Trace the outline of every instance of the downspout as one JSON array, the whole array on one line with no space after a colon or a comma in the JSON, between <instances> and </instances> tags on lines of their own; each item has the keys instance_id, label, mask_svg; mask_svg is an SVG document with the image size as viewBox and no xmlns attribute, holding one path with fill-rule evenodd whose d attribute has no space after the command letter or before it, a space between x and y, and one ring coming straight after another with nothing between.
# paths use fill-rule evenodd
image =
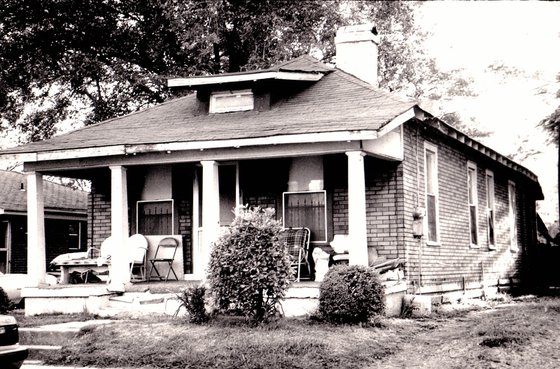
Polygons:
<instances>
[{"instance_id":1,"label":"downspout","mask_svg":"<svg viewBox=\"0 0 560 369\"><path fill-rule=\"evenodd\" d=\"M420 188L419 185L420 176L419 169L419 129L417 124L416 127L416 184L416 209L420 208L419 207ZM418 279L418 288L421 288L422 284L422 255L423 251L422 244L422 237L417 237L418 251L419 274Z\"/></svg>"},{"instance_id":2,"label":"downspout","mask_svg":"<svg viewBox=\"0 0 560 369\"><path fill-rule=\"evenodd\" d=\"M93 250L94 244L94 218L94 203L95 205L94 196L94 188L92 185L92 191L90 192L91 196L91 214L90 231L90 235L89 237L91 241L90 244L90 246Z\"/></svg>"}]
</instances>

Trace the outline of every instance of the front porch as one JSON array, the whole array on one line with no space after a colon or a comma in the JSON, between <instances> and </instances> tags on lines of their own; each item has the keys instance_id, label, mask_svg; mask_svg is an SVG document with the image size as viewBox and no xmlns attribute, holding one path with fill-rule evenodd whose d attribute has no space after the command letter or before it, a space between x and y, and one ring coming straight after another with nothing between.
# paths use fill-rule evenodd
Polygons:
<instances>
[{"instance_id":1,"label":"front porch","mask_svg":"<svg viewBox=\"0 0 560 369\"><path fill-rule=\"evenodd\" d=\"M234 218L233 209L242 205L272 207L285 227L306 227L311 229L311 247L328 250L335 235L345 235L349 241L348 258L351 265L368 265L371 261L370 255L373 247L379 250L381 243L388 247L384 256L399 257L399 251L395 252L395 242L386 242L387 236L396 238L396 228L389 224L368 229L372 217L389 217L386 200L374 202L378 186L394 197L393 183L385 183L388 179L394 182L394 171L399 162L370 157L363 151L350 151L331 153L327 153L297 157L263 158L229 157L221 161L209 160L182 162L171 161L159 164L145 158L128 166L118 165L57 171L53 167L28 174L28 245L28 274L37 286L45 282L46 272L45 268L44 217L42 188L43 174L64 175L92 180L92 191L88 213L88 248L98 248L110 237L112 241L110 269L110 290L118 292L124 291L124 285L130 281L127 239L136 233L144 235L149 240L147 259L152 257L159 238L172 236L178 240L179 248L174 266L178 279L195 280L204 279L213 243ZM369 194L368 184L374 186Z\"/></svg>"}]
</instances>

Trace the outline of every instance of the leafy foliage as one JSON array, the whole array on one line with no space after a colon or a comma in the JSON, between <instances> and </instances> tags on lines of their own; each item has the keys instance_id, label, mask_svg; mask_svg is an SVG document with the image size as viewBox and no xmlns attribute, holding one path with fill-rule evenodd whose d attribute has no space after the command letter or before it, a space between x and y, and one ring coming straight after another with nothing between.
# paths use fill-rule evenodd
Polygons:
<instances>
[{"instance_id":1,"label":"leafy foliage","mask_svg":"<svg viewBox=\"0 0 560 369\"><path fill-rule=\"evenodd\" d=\"M5 314L11 310L12 310L14 306L7 294L1 286L0 288L0 314Z\"/></svg>"},{"instance_id":2,"label":"leafy foliage","mask_svg":"<svg viewBox=\"0 0 560 369\"><path fill-rule=\"evenodd\" d=\"M228 232L217 241L212 250L209 268L209 282L219 310L223 312L236 313L247 317L257 322L267 321L276 315L278 302L284 295L291 277L290 258L285 245L278 241L278 235L281 229L280 223L273 218L274 209L255 209L241 209L229 228Z\"/></svg>"},{"instance_id":3,"label":"leafy foliage","mask_svg":"<svg viewBox=\"0 0 560 369\"><path fill-rule=\"evenodd\" d=\"M319 312L325 320L335 323L347 323L352 324L369 322L373 317L383 314L385 309L384 288L379 279L378 273L373 270L373 269L361 266L353 266L341 265L330 269L320 287L319 306Z\"/></svg>"},{"instance_id":4,"label":"leafy foliage","mask_svg":"<svg viewBox=\"0 0 560 369\"><path fill-rule=\"evenodd\" d=\"M205 298L206 288L203 286L187 288L182 294L178 296L180 302L180 306L185 307L188 315L189 322L196 324L201 324L206 323L209 319L205 306Z\"/></svg>"},{"instance_id":5,"label":"leafy foliage","mask_svg":"<svg viewBox=\"0 0 560 369\"><path fill-rule=\"evenodd\" d=\"M464 91L468 84L457 80L453 74L443 75L418 46L423 36L414 23L414 8L419 5L411 2L359 1L337 0L326 1L230 0L139 0L86 0L77 2L72 0L41 1L33 0L5 0L0 8L0 122L3 127L14 127L22 133L24 141L45 139L58 132L62 121L82 122L89 124L128 113L163 101L170 96L163 81L166 76L200 75L268 67L278 62L309 53L320 56L329 63L334 55L334 36L338 26L374 20L381 35L379 70L381 87L415 96L441 95L454 89ZM437 94L431 89L438 85Z\"/></svg>"},{"instance_id":6,"label":"leafy foliage","mask_svg":"<svg viewBox=\"0 0 560 369\"><path fill-rule=\"evenodd\" d=\"M548 131L551 137L551 142L555 143L557 146L560 141L560 105L552 113L541 121L540 124L544 129ZM560 99L560 90L558 90L556 96ZM556 78L559 83L560 81L560 72Z\"/></svg>"}]
</instances>

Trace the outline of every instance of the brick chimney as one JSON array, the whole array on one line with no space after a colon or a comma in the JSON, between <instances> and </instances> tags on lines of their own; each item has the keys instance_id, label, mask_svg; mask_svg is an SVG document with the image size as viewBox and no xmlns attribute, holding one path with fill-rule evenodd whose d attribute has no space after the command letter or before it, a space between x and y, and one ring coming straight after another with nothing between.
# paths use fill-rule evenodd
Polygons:
<instances>
[{"instance_id":1,"label":"brick chimney","mask_svg":"<svg viewBox=\"0 0 560 369\"><path fill-rule=\"evenodd\" d=\"M376 87L378 86L377 78L378 60L378 46L380 39L375 26L373 23L369 23L359 25L345 26L338 29L335 39L336 51L336 67Z\"/></svg>"}]
</instances>

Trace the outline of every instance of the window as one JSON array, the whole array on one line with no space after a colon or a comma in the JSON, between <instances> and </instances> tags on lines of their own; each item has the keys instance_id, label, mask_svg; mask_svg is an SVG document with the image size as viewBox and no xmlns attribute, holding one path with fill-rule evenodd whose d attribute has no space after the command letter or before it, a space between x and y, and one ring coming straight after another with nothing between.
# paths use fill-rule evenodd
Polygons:
<instances>
[{"instance_id":1,"label":"window","mask_svg":"<svg viewBox=\"0 0 560 369\"><path fill-rule=\"evenodd\" d=\"M478 201L477 190L477 169L476 164L472 162L468 162L467 167L468 189L469 216L470 234L470 238L471 246L478 246L478 235L477 212L477 205Z\"/></svg>"},{"instance_id":2,"label":"window","mask_svg":"<svg viewBox=\"0 0 560 369\"><path fill-rule=\"evenodd\" d=\"M516 187L514 182L510 181L509 180L508 185L509 222L510 224L510 247L511 251L518 251L517 233L517 210Z\"/></svg>"},{"instance_id":3,"label":"window","mask_svg":"<svg viewBox=\"0 0 560 369\"><path fill-rule=\"evenodd\" d=\"M81 233L82 229L81 228L82 224L81 223L76 221L77 222L72 222L68 224L68 246L69 250L77 250L81 249Z\"/></svg>"},{"instance_id":4,"label":"window","mask_svg":"<svg viewBox=\"0 0 560 369\"><path fill-rule=\"evenodd\" d=\"M439 241L438 206L438 182L437 159L437 148L433 145L425 142L425 175L426 211L426 221L428 234L427 243L436 243Z\"/></svg>"},{"instance_id":5,"label":"window","mask_svg":"<svg viewBox=\"0 0 560 369\"><path fill-rule=\"evenodd\" d=\"M7 274L5 273L10 273L10 259L11 229L9 221L2 221L0 224L0 273Z\"/></svg>"},{"instance_id":6,"label":"window","mask_svg":"<svg viewBox=\"0 0 560 369\"><path fill-rule=\"evenodd\" d=\"M495 212L495 200L494 177L493 172L487 169L486 174L486 195L487 203L486 207L487 223L487 234L488 246L491 250L495 248L495 228L494 224Z\"/></svg>"},{"instance_id":7,"label":"window","mask_svg":"<svg viewBox=\"0 0 560 369\"><path fill-rule=\"evenodd\" d=\"M173 200L158 200L154 201L137 201L137 232L144 235L170 235L174 234L173 229Z\"/></svg>"},{"instance_id":8,"label":"window","mask_svg":"<svg viewBox=\"0 0 560 369\"><path fill-rule=\"evenodd\" d=\"M311 230L311 242L327 242L326 211L326 191L316 191L314 192L288 192L284 193L283 204L283 217L284 227L306 227Z\"/></svg>"},{"instance_id":9,"label":"window","mask_svg":"<svg viewBox=\"0 0 560 369\"><path fill-rule=\"evenodd\" d=\"M212 93L210 97L209 112L212 113L221 113L242 111L253 110L254 106L254 98L251 90L242 90L238 91L228 91Z\"/></svg>"}]
</instances>

